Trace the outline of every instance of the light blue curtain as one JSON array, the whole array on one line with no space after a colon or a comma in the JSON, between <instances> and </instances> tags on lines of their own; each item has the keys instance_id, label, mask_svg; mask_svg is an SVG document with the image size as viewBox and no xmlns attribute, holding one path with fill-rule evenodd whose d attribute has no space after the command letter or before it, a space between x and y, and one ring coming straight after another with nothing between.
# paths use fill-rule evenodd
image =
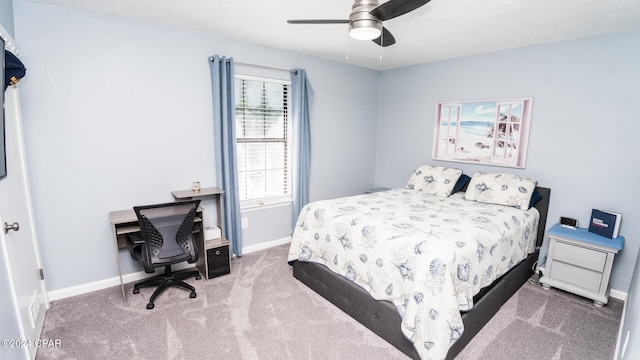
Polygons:
<instances>
[{"instance_id":1,"label":"light blue curtain","mask_svg":"<svg viewBox=\"0 0 640 360\"><path fill-rule=\"evenodd\" d=\"M224 205L223 210L223 224L225 236L231 242L231 251L238 256L242 256L242 234L237 172L235 117L234 69L233 58L220 57L216 55L209 58L212 83L215 159L218 186L225 191L222 197Z\"/></svg>"},{"instance_id":2,"label":"light blue curtain","mask_svg":"<svg viewBox=\"0 0 640 360\"><path fill-rule=\"evenodd\" d=\"M305 70L300 69L296 69L291 72L291 116L293 136L293 152L294 164L293 181L293 200L292 223L292 229L294 228L301 210L309 202L309 182L311 151L310 120L310 109L313 97L313 90L307 78Z\"/></svg>"}]
</instances>

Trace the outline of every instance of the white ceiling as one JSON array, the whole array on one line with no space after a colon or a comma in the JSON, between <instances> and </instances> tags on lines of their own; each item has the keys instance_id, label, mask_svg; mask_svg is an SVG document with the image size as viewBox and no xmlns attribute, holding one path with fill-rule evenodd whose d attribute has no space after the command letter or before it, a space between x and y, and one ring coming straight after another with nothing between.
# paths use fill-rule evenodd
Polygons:
<instances>
[{"instance_id":1,"label":"white ceiling","mask_svg":"<svg viewBox=\"0 0 640 360\"><path fill-rule=\"evenodd\" d=\"M347 61L352 64L380 70L536 44L575 39L604 34L640 30L640 0L434 0L414 11L384 23L398 41L393 46L381 48L370 41L359 41L348 38L347 25L292 25L285 22L289 19L348 19L353 0L191 0L187 1L165 0L28 0L33 2L51 4L83 10L107 13L148 22L163 24L171 26L308 54L343 62Z\"/></svg>"}]
</instances>

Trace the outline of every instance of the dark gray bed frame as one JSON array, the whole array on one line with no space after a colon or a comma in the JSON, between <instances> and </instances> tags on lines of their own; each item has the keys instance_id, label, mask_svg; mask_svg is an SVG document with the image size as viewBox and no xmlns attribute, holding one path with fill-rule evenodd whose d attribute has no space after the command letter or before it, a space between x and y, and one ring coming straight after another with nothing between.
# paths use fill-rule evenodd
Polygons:
<instances>
[{"instance_id":1,"label":"dark gray bed frame","mask_svg":"<svg viewBox=\"0 0 640 360\"><path fill-rule=\"evenodd\" d=\"M400 329L401 319L394 305L388 301L381 301L373 299L367 291L343 277L334 273L322 264L293 261L293 276L385 340L413 359L421 359L412 343L403 334ZM480 293L474 297L474 306L471 311L462 313L464 328L463 334L449 350L447 359L453 359L497 312L501 307L534 273L533 268L538 258L539 250L544 238L550 195L550 188L538 187L536 189L543 199L534 205L540 211L540 218L536 243L536 251L489 286L482 289Z\"/></svg>"}]
</instances>

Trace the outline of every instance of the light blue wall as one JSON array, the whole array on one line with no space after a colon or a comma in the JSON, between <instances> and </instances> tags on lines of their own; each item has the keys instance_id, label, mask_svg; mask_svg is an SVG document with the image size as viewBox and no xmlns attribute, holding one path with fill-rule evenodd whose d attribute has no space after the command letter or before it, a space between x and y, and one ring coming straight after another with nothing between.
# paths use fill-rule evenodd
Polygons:
<instances>
[{"instance_id":1,"label":"light blue wall","mask_svg":"<svg viewBox=\"0 0 640 360\"><path fill-rule=\"evenodd\" d=\"M314 200L360 193L374 184L378 72L304 55L121 18L16 0L14 4L16 36L28 73L20 85L26 148L37 227L44 266L47 270L47 288L52 291L118 276L108 212L140 204L173 201L170 191L189 188L192 181L199 180L203 186L216 186L213 150L212 108L208 56L216 54L232 56L238 61L287 69L305 67L316 95L312 108L312 154L310 199ZM249 246L290 236L290 207L248 213L250 227L245 232L244 245ZM119 254L126 273L141 271L124 250ZM213 215L213 202L205 203L205 214ZM255 69L237 66L237 72L260 72ZM274 72L272 76L289 77L288 72Z\"/></svg>"},{"instance_id":2,"label":"light blue wall","mask_svg":"<svg viewBox=\"0 0 640 360\"><path fill-rule=\"evenodd\" d=\"M528 47L397 69L383 72L380 79L380 96L375 186L402 187L414 168L422 164L455 166L471 176L477 170L514 173L537 179L540 185L552 188L548 227L562 215L577 218L583 227L587 225L592 207L623 213L620 234L626 237L625 248L616 258L611 282L612 288L624 292L628 290L640 243L640 209L638 205L638 179L640 175L640 146L637 138L640 133L640 46L640 33L636 32ZM435 161L431 160L435 107L437 101L488 99L529 96L534 98L526 169L522 170ZM542 250L546 255L546 243Z\"/></svg>"},{"instance_id":3,"label":"light blue wall","mask_svg":"<svg viewBox=\"0 0 640 360\"><path fill-rule=\"evenodd\" d=\"M0 23L4 28L11 36L15 38L14 28L13 5L12 0L0 0Z\"/></svg>"}]
</instances>

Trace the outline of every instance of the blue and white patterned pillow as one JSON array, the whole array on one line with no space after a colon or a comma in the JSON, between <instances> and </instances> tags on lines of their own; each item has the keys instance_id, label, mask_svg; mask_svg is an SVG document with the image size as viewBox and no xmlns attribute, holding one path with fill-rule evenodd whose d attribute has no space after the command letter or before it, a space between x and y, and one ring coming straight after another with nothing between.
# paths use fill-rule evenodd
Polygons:
<instances>
[{"instance_id":1,"label":"blue and white patterned pillow","mask_svg":"<svg viewBox=\"0 0 640 360\"><path fill-rule=\"evenodd\" d=\"M472 178L467 188L465 195L465 199L479 202L511 206L525 210L529 209L529 205L531 197L537 184L537 181L524 177L511 174L491 173L476 172Z\"/></svg>"},{"instance_id":2,"label":"blue and white patterned pillow","mask_svg":"<svg viewBox=\"0 0 640 360\"><path fill-rule=\"evenodd\" d=\"M405 186L405 188L424 192L432 195L436 195L448 197L451 193L458 179L462 173L462 170L458 169L438 166L423 165L416 169Z\"/></svg>"}]
</instances>

